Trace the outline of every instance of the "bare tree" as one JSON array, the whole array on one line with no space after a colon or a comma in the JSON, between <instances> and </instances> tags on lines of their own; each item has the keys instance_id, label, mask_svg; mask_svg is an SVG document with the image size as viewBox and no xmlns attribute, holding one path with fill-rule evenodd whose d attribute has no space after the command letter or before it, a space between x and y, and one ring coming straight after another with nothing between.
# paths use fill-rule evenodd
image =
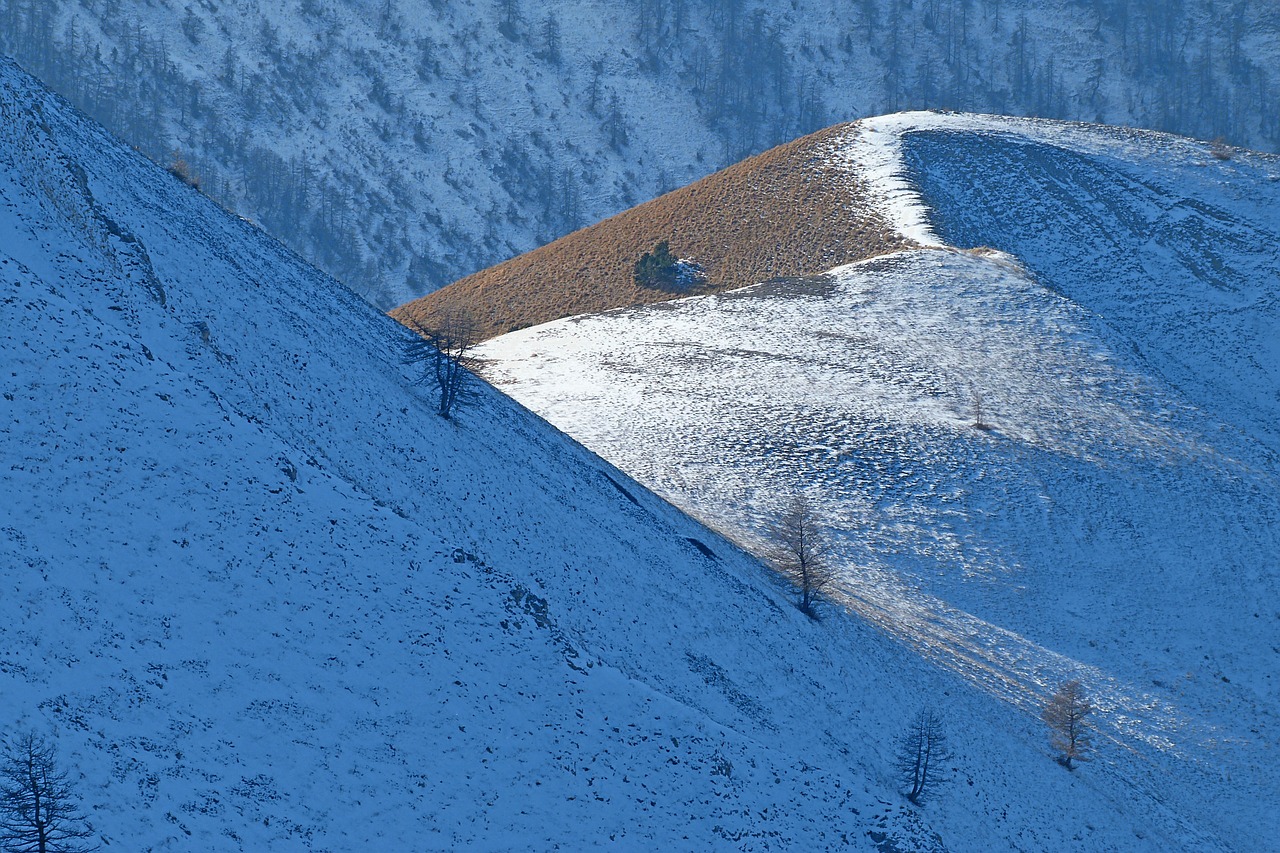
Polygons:
<instances>
[{"instance_id":1,"label":"bare tree","mask_svg":"<svg viewBox=\"0 0 1280 853\"><path fill-rule=\"evenodd\" d=\"M518 35L517 28L521 21L521 15L518 0L499 0L498 7L502 19L499 24L499 31L509 39L516 40Z\"/></svg>"},{"instance_id":2,"label":"bare tree","mask_svg":"<svg viewBox=\"0 0 1280 853\"><path fill-rule=\"evenodd\" d=\"M463 308L446 311L434 324L422 324L413 320L408 321L409 326L418 335L404 343L404 363L425 366L424 381L433 381L439 392L438 415L449 420L455 408L466 396L468 383L475 379L471 371L474 361L470 354L478 339L478 331L472 315Z\"/></svg>"},{"instance_id":3,"label":"bare tree","mask_svg":"<svg viewBox=\"0 0 1280 853\"><path fill-rule=\"evenodd\" d=\"M1050 728L1050 743L1060 754L1058 761L1069 770L1073 769L1073 761L1086 761L1091 747L1091 725L1086 718L1094 711L1079 681L1071 680L1059 688L1043 711L1041 717Z\"/></svg>"},{"instance_id":4,"label":"bare tree","mask_svg":"<svg viewBox=\"0 0 1280 853\"><path fill-rule=\"evenodd\" d=\"M906 795L911 802L919 804L927 788L941 781L940 765L952 757L940 714L932 709L922 707L913 718L906 731L899 739L896 760L896 769L903 785L908 789Z\"/></svg>"},{"instance_id":5,"label":"bare tree","mask_svg":"<svg viewBox=\"0 0 1280 853\"><path fill-rule=\"evenodd\" d=\"M984 396L979 392L975 391L973 394L974 427L980 430L990 430L991 426L984 418Z\"/></svg>"},{"instance_id":6,"label":"bare tree","mask_svg":"<svg viewBox=\"0 0 1280 853\"><path fill-rule=\"evenodd\" d=\"M772 529L774 540L771 562L779 572L796 586L800 594L799 609L812 618L817 618L815 606L838 576L829 559L830 543L820 529L812 506L804 496L798 495L793 498L781 519Z\"/></svg>"},{"instance_id":7,"label":"bare tree","mask_svg":"<svg viewBox=\"0 0 1280 853\"><path fill-rule=\"evenodd\" d=\"M55 747L35 734L27 733L18 736L6 745L0 770L0 849L8 853L87 853L98 848L83 841L92 835L85 826L66 774L56 768Z\"/></svg>"},{"instance_id":8,"label":"bare tree","mask_svg":"<svg viewBox=\"0 0 1280 853\"><path fill-rule=\"evenodd\" d=\"M542 32L544 47L541 57L551 64L557 66L562 64L562 43L560 25L554 14L548 14L542 25Z\"/></svg>"}]
</instances>

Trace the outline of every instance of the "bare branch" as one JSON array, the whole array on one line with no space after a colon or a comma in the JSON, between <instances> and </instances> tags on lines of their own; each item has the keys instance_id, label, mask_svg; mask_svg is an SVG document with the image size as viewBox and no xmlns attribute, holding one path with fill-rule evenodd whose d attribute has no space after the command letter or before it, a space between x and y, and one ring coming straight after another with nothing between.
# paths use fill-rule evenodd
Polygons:
<instances>
[{"instance_id":1,"label":"bare branch","mask_svg":"<svg viewBox=\"0 0 1280 853\"><path fill-rule=\"evenodd\" d=\"M6 746L0 768L0 849L8 853L87 853L98 848L82 842L92 835L80 813L66 773L57 769L55 747L33 733L24 733L11 740Z\"/></svg>"}]
</instances>

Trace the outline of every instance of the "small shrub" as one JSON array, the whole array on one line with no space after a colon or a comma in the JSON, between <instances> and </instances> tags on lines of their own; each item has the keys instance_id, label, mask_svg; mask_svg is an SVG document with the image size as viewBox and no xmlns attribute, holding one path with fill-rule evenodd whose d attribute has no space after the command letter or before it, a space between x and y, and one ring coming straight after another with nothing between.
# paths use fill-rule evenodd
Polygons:
<instances>
[{"instance_id":1,"label":"small shrub","mask_svg":"<svg viewBox=\"0 0 1280 853\"><path fill-rule=\"evenodd\" d=\"M708 279L704 267L696 262L689 259L677 258L670 250L668 242L664 240L658 243L653 252L643 254L635 266L635 280L638 285L654 289L673 290L686 290L706 284Z\"/></svg>"},{"instance_id":2,"label":"small shrub","mask_svg":"<svg viewBox=\"0 0 1280 853\"><path fill-rule=\"evenodd\" d=\"M674 286L675 280L675 266L677 259L670 251L668 241L664 240L657 244L653 251L644 253L635 265L635 282L643 287L661 288Z\"/></svg>"},{"instance_id":3,"label":"small shrub","mask_svg":"<svg viewBox=\"0 0 1280 853\"><path fill-rule=\"evenodd\" d=\"M180 151L175 150L172 154L172 161L166 170L187 185L196 189L201 189L201 180L194 172L189 164L182 155Z\"/></svg>"}]
</instances>

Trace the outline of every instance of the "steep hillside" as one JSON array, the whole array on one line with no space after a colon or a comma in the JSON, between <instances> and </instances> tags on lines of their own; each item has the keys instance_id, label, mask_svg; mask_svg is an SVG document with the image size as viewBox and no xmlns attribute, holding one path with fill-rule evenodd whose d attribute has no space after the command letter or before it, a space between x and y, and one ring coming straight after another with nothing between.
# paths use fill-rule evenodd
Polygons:
<instances>
[{"instance_id":1,"label":"steep hillside","mask_svg":"<svg viewBox=\"0 0 1280 853\"><path fill-rule=\"evenodd\" d=\"M475 274L389 313L404 323L430 326L453 311L465 310L473 317L481 339L572 315L599 312L625 306L660 302L688 295L689 288L654 288L636 283L635 263L661 241L668 241L675 255L694 261L705 269L706 281L691 288L701 293L725 290L772 278L813 274L847 262L885 253L907 245L885 223L856 177L833 167L830 147L847 129L837 127L794 141L507 262Z\"/></svg>"},{"instance_id":2,"label":"steep hillside","mask_svg":"<svg viewBox=\"0 0 1280 853\"><path fill-rule=\"evenodd\" d=\"M1078 133L1051 149L982 121L980 133L967 132L959 121L926 131L900 134L907 175L921 193L936 238L955 246L989 245L1019 257L1044 285L1089 309L1129 341L1147 368L1209 413L1280 453L1280 246L1280 159L1193 141L1124 131ZM917 116L905 119L907 127L928 122Z\"/></svg>"},{"instance_id":3,"label":"steep hillside","mask_svg":"<svg viewBox=\"0 0 1280 853\"><path fill-rule=\"evenodd\" d=\"M1033 715L1062 680L1079 677L1094 698L1105 739L1080 778L1185 825L1175 849L1267 849L1280 826L1269 804L1277 787L1280 607L1280 517L1275 342L1280 339L1280 159L1157 134L1050 122L918 113L861 121L833 142L834 164L856 175L883 217L918 248L838 268L827 274L563 321L502 336L480 348L500 386L679 506L761 548L789 493L806 490L823 513L845 569L840 601L926 657Z\"/></svg>"},{"instance_id":4,"label":"steep hillside","mask_svg":"<svg viewBox=\"0 0 1280 853\"><path fill-rule=\"evenodd\" d=\"M624 849L821 850L1168 849L1182 839L1215 840L1116 784L1076 778L1054 765L1040 725L925 664L862 623L835 615L812 623L759 564L507 400L485 388L453 425L434 416L430 392L400 360L401 327L107 135L7 63L0 62L0 487L0 713L5 737L32 730L55 743L99 845L124 850L585 849L612 843ZM890 768L903 720L924 704L943 707L958 755L926 808L909 807Z\"/></svg>"},{"instance_id":5,"label":"steep hillside","mask_svg":"<svg viewBox=\"0 0 1280 853\"><path fill-rule=\"evenodd\" d=\"M1280 21L1271 0L1048 0L791 0L643 0L479 0L300 0L290 3L85 0L0 0L0 49L162 165L180 161L220 203L251 218L370 300L387 309L832 122L916 107L1037 115L1149 127L1273 150L1280 144Z\"/></svg>"}]
</instances>

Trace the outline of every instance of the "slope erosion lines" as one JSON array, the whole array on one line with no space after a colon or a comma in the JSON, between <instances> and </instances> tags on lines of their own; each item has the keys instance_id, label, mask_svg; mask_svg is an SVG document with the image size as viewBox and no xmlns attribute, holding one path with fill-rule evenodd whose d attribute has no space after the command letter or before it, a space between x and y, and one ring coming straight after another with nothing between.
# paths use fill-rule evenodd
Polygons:
<instances>
[{"instance_id":1,"label":"slope erosion lines","mask_svg":"<svg viewBox=\"0 0 1280 853\"><path fill-rule=\"evenodd\" d=\"M1276 395L1258 390L1280 387L1280 229L1275 213L1280 207L1280 159L1239 151L1230 162L1204 157L1199 168L1178 167L1180 160L1138 167L1103 153L1090 156L1037 139L1021 140L1004 133L965 133L931 130L903 136L904 159L928 206L935 230L948 242L962 246L990 245L1018 256L1047 285L1101 315L1127 337L1163 378L1228 421L1238 421L1280 453Z\"/></svg>"}]
</instances>

